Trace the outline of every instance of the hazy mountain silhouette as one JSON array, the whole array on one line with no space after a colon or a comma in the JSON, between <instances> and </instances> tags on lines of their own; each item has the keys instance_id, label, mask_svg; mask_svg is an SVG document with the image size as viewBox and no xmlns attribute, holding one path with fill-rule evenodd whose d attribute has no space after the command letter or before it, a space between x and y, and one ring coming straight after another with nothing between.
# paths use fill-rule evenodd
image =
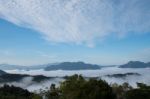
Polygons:
<instances>
[{"instance_id":1,"label":"hazy mountain silhouette","mask_svg":"<svg viewBox=\"0 0 150 99\"><path fill-rule=\"evenodd\" d=\"M89 64L82 62L64 62L57 64L48 66L44 69L47 71L52 70L91 70L100 69L100 66L98 65Z\"/></svg>"},{"instance_id":2,"label":"hazy mountain silhouette","mask_svg":"<svg viewBox=\"0 0 150 99\"><path fill-rule=\"evenodd\" d=\"M138 61L130 61L126 64L118 66L121 68L150 68L150 62L146 63Z\"/></svg>"},{"instance_id":3,"label":"hazy mountain silhouette","mask_svg":"<svg viewBox=\"0 0 150 99\"><path fill-rule=\"evenodd\" d=\"M0 71L0 75L7 74L7 73L1 70Z\"/></svg>"}]
</instances>

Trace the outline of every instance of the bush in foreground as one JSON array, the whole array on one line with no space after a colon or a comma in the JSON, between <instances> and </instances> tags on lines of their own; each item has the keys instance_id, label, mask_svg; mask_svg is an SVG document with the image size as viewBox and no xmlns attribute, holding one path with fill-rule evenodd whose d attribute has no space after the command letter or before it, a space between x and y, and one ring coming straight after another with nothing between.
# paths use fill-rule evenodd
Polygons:
<instances>
[{"instance_id":1,"label":"bush in foreground","mask_svg":"<svg viewBox=\"0 0 150 99\"><path fill-rule=\"evenodd\" d=\"M0 99L42 99L39 95L32 93L30 93L30 92L19 87L12 86L6 85L4 85L4 86L0 88Z\"/></svg>"},{"instance_id":2,"label":"bush in foreground","mask_svg":"<svg viewBox=\"0 0 150 99\"><path fill-rule=\"evenodd\" d=\"M51 86L51 90L49 94L49 99L115 99L115 95L112 90L112 89L105 81L101 80L92 79L88 80L85 80L82 76L78 75L73 75L75 76L68 77L65 81L61 83L60 88L58 88L58 89Z\"/></svg>"}]
</instances>

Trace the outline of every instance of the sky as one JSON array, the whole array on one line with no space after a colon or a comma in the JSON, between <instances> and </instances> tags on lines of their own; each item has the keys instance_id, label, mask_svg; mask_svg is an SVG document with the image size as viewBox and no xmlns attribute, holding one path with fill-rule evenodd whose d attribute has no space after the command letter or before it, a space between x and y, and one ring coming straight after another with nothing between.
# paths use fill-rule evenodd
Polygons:
<instances>
[{"instance_id":1,"label":"sky","mask_svg":"<svg viewBox=\"0 0 150 99\"><path fill-rule=\"evenodd\" d=\"M123 64L129 61L134 61L136 60L145 62L149 62L150 58L150 0L0 0L0 63L4 63L22 65L33 65L51 63L69 61L83 61L89 63L99 64L104 65L116 65Z\"/></svg>"}]
</instances>

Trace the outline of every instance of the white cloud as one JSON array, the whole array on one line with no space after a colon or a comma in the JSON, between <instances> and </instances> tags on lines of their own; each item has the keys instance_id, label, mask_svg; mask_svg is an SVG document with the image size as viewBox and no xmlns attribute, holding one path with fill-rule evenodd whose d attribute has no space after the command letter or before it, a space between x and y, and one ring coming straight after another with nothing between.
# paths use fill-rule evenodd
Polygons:
<instances>
[{"instance_id":1,"label":"white cloud","mask_svg":"<svg viewBox=\"0 0 150 99\"><path fill-rule=\"evenodd\" d=\"M37 31L43 35L45 39L46 39L52 43L66 43L85 44L93 48L95 40L100 40L106 38L108 34L115 33L120 36L120 35L124 35L130 32L135 32L139 33L148 32L150 31L150 19L149 21L150 15L150 6L149 8L150 1L148 0L93 0L0 0L0 18L7 20L17 25L28 28L33 29Z\"/></svg>"},{"instance_id":2,"label":"white cloud","mask_svg":"<svg viewBox=\"0 0 150 99\"><path fill-rule=\"evenodd\" d=\"M103 79L107 81L107 82L111 84L114 83L123 84L121 83L127 82L133 86L134 87L136 86L136 82L140 82L150 85L150 80L149 71L150 69L146 68L138 69L127 68L127 69L115 67L110 67L106 68L103 68L99 70L74 70L70 71L62 70L51 71L37 70L28 70L30 71L22 70L8 70L5 72L17 74L22 74L39 75L44 75L50 77L59 77L70 76L76 74L80 74L86 77L101 77L101 79ZM57 83L61 81L64 79L60 79L60 80L56 78L57 79L52 79L49 81L44 82L39 84L40 85L34 84L32 85L27 88L27 89L32 90L30 89L46 88L43 86L48 86L52 83L54 83L59 84ZM130 72L134 73L138 73L142 75L140 76L136 76L134 75L128 76L125 78L110 78L105 76L105 75L118 74L130 73ZM20 83L22 83L26 85L29 83L29 79L22 79L24 80ZM20 85L22 84L17 84Z\"/></svg>"}]
</instances>

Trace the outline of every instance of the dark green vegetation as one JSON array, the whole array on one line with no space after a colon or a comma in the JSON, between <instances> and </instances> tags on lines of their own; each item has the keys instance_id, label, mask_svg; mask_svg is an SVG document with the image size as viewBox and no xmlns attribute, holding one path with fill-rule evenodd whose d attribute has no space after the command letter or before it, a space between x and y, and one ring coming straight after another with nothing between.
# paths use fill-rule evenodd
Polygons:
<instances>
[{"instance_id":1,"label":"dark green vegetation","mask_svg":"<svg viewBox=\"0 0 150 99\"><path fill-rule=\"evenodd\" d=\"M115 99L115 94L113 94L112 88L104 81L101 80L91 79L87 81L81 76L75 75L69 78L64 82L61 84L60 88L62 91L63 97L66 99L108 99L112 98L110 99Z\"/></svg>"},{"instance_id":2,"label":"dark green vegetation","mask_svg":"<svg viewBox=\"0 0 150 99\"><path fill-rule=\"evenodd\" d=\"M150 62L146 63L138 61L131 61L126 64L118 66L121 68L150 68Z\"/></svg>"},{"instance_id":3,"label":"dark green vegetation","mask_svg":"<svg viewBox=\"0 0 150 99\"><path fill-rule=\"evenodd\" d=\"M38 95L30 92L21 88L13 86L4 85L4 86L0 88L0 99L42 99L41 96Z\"/></svg>"},{"instance_id":4,"label":"dark green vegetation","mask_svg":"<svg viewBox=\"0 0 150 99\"><path fill-rule=\"evenodd\" d=\"M123 85L114 84L110 85L106 82L102 80L98 80L93 78L87 80L83 77L80 75L74 75L70 77L65 78L67 79L61 83L60 86L56 87L53 83L48 91L42 91L38 94L35 94L22 89L18 87L11 86L5 85L5 86L0 88L0 99L41 99L41 96L45 96L46 98L47 99L150 99L150 86L148 86L142 83L137 83L137 88L133 88L127 83L121 84Z\"/></svg>"},{"instance_id":5,"label":"dark green vegetation","mask_svg":"<svg viewBox=\"0 0 150 99\"><path fill-rule=\"evenodd\" d=\"M150 99L150 86L144 85L146 84L138 83L137 84L138 88L135 89L131 87L128 83L124 83L123 85L113 84L114 85L109 85L105 82L106 81L93 79L85 80L82 76L76 75L69 77L65 81L61 83L60 87L56 88L54 84L51 85L50 89L51 90L46 93L48 99Z\"/></svg>"},{"instance_id":6,"label":"dark green vegetation","mask_svg":"<svg viewBox=\"0 0 150 99\"><path fill-rule=\"evenodd\" d=\"M114 94L112 89L106 82L102 80L97 80L95 79L85 80L82 76L78 75L73 75L75 76L68 77L65 81L61 83L59 88L55 88L55 85L51 85L50 91L47 93L48 99L115 99L115 94Z\"/></svg>"},{"instance_id":7,"label":"dark green vegetation","mask_svg":"<svg viewBox=\"0 0 150 99\"><path fill-rule=\"evenodd\" d=\"M114 84L112 86L113 90L115 93L117 97L116 99L150 99L150 86L148 86L142 83L137 83L137 88L133 88L127 83L122 84L124 85L120 85Z\"/></svg>"},{"instance_id":8,"label":"dark green vegetation","mask_svg":"<svg viewBox=\"0 0 150 99\"><path fill-rule=\"evenodd\" d=\"M124 78L128 76L141 76L141 74L137 73L126 73L122 74L118 74L106 75L108 77L120 78Z\"/></svg>"},{"instance_id":9,"label":"dark green vegetation","mask_svg":"<svg viewBox=\"0 0 150 99\"><path fill-rule=\"evenodd\" d=\"M46 67L45 70L49 71L50 70L88 70L88 69L92 70L96 69L100 69L100 66L91 64L87 64L83 62L63 62L63 63L52 65Z\"/></svg>"},{"instance_id":10,"label":"dark green vegetation","mask_svg":"<svg viewBox=\"0 0 150 99\"><path fill-rule=\"evenodd\" d=\"M146 84L138 83L137 82L138 89L134 89L130 90L126 93L126 99L150 99L150 86L144 85Z\"/></svg>"}]
</instances>

